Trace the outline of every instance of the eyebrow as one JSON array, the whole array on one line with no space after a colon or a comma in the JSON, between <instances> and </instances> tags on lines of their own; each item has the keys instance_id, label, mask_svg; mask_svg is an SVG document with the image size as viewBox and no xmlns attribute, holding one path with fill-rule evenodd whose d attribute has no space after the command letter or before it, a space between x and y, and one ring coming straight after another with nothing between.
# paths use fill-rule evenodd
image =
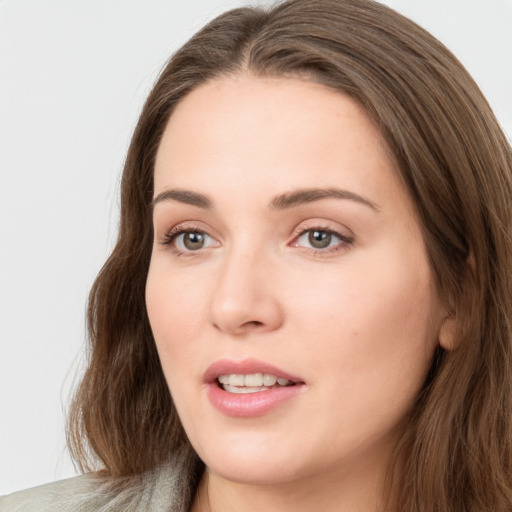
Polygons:
<instances>
[{"instance_id":1,"label":"eyebrow","mask_svg":"<svg viewBox=\"0 0 512 512\"><path fill-rule=\"evenodd\" d=\"M354 201L361 204L365 205L378 212L380 209L376 203L353 192L336 188L314 188L310 189L302 189L291 192L278 195L270 202L270 207L274 209L288 209L320 200L330 198Z\"/></svg>"},{"instance_id":2,"label":"eyebrow","mask_svg":"<svg viewBox=\"0 0 512 512\"><path fill-rule=\"evenodd\" d=\"M272 199L269 205L270 209L276 209L281 210L293 208L320 200L330 198L348 200L356 202L365 205L378 212L380 209L376 203L353 192L336 188L309 188L281 194ZM209 210L213 209L213 203L206 195L188 190L178 189L170 189L159 194L152 200L152 207L161 202L171 200Z\"/></svg>"},{"instance_id":3,"label":"eyebrow","mask_svg":"<svg viewBox=\"0 0 512 512\"><path fill-rule=\"evenodd\" d=\"M159 194L152 200L152 209L157 204L164 201L172 200L186 204L209 210L213 209L213 203L209 198L202 194L187 190L177 189L170 189Z\"/></svg>"}]
</instances>

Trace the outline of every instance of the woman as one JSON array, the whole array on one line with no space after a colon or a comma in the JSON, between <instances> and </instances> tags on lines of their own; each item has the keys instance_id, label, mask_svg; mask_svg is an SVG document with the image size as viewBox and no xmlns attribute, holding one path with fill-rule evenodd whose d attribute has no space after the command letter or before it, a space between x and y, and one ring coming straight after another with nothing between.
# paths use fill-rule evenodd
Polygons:
<instances>
[{"instance_id":1,"label":"woman","mask_svg":"<svg viewBox=\"0 0 512 512\"><path fill-rule=\"evenodd\" d=\"M75 399L70 421L70 448L83 469L101 471L2 499L2 510L120 510L298 510L503 511L512 509L511 470L511 274L510 207L512 152L481 92L455 58L429 34L391 10L369 0L292 0L270 10L240 9L221 15L191 39L170 61L149 96L132 140L123 176L120 231L117 245L94 285L90 299L91 360Z\"/></svg>"}]
</instances>

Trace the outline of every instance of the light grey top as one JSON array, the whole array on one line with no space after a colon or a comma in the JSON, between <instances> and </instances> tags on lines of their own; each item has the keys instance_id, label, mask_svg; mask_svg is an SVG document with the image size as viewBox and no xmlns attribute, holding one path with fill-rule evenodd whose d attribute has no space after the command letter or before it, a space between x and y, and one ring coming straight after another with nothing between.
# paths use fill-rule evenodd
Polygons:
<instances>
[{"instance_id":1,"label":"light grey top","mask_svg":"<svg viewBox=\"0 0 512 512\"><path fill-rule=\"evenodd\" d=\"M188 491L190 480L179 460L174 460L172 464L157 469L153 472L123 480L113 480L91 473L48 484L0 497L0 512L165 512L187 512L185 503L188 503Z\"/></svg>"}]
</instances>

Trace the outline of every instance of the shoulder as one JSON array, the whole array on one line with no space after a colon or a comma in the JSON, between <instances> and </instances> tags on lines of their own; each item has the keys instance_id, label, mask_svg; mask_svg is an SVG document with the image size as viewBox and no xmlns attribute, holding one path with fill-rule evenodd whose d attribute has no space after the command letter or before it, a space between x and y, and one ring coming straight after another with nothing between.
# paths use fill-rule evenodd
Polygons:
<instances>
[{"instance_id":1,"label":"shoulder","mask_svg":"<svg viewBox=\"0 0 512 512\"><path fill-rule=\"evenodd\" d=\"M22 491L17 492L6 496L0 497L0 511L5 512L44 512L48 511L57 512L85 510L81 508L81 504L89 500L99 486L100 479L94 474L86 474L80 476L43 485Z\"/></svg>"},{"instance_id":2,"label":"shoulder","mask_svg":"<svg viewBox=\"0 0 512 512\"><path fill-rule=\"evenodd\" d=\"M6 496L0 497L0 512L147 512L184 512L188 510L191 496L191 475L185 460L175 456L168 464L156 468L149 472L133 476L113 479L96 473L91 473L25 490Z\"/></svg>"}]
</instances>

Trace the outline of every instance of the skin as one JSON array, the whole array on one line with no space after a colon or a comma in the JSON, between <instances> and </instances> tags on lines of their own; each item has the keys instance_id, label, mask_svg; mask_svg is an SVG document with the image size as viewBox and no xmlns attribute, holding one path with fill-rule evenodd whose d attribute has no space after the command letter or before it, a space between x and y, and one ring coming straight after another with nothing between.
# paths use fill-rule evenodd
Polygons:
<instances>
[{"instance_id":1,"label":"skin","mask_svg":"<svg viewBox=\"0 0 512 512\"><path fill-rule=\"evenodd\" d=\"M154 202L155 240L145 294L149 318L170 391L190 441L207 466L193 510L340 511L379 511L383 477L404 419L423 384L436 346L443 335L446 314L435 290L420 230L412 204L399 180L396 165L377 128L351 98L317 84L294 78L261 79L248 75L218 78L190 92L171 116L158 151L155 168L155 198L173 189L188 190L208 197L211 209L170 197ZM303 392L268 413L254 418L227 417L210 404L202 377L212 362L225 358L239 361L250 357L264 361L302 378ZM269 207L276 196L313 188L345 190L363 199L329 197L284 208ZM184 245L185 235L168 236L174 228L204 232L204 245ZM327 248L314 248L308 236L314 229L335 232Z\"/></svg>"}]
</instances>

